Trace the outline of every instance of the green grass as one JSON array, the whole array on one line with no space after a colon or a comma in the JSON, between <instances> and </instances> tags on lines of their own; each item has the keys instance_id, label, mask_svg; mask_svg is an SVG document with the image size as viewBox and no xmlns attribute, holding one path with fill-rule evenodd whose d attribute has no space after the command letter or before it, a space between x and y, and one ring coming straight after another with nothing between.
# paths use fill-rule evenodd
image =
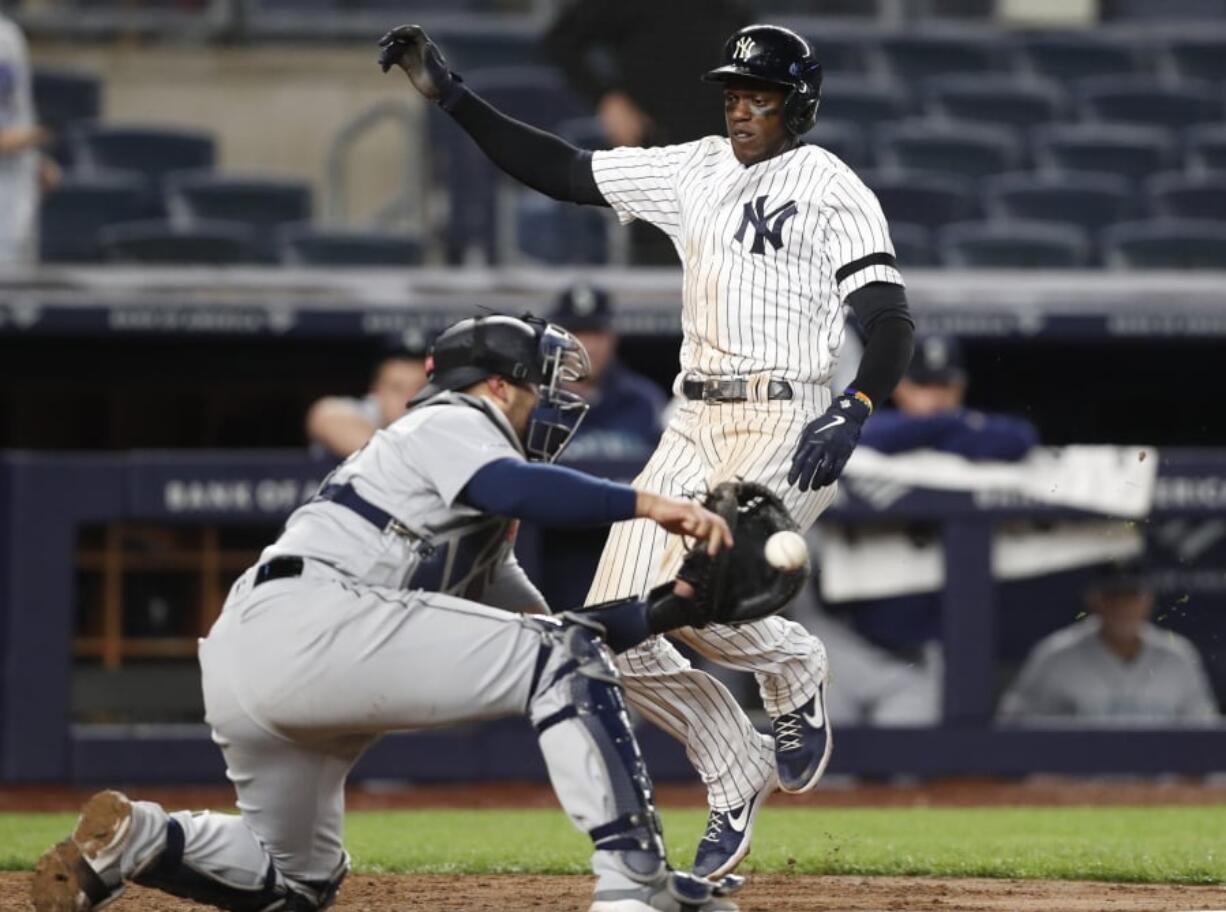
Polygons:
<instances>
[{"instance_id":1,"label":"green grass","mask_svg":"<svg viewBox=\"0 0 1226 912\"><path fill-rule=\"evenodd\" d=\"M1074 879L1133 882L1226 883L1226 812L1220 807L1154 807L824 809L766 809L756 825L754 852L743 871L821 874L965 876ZM346 838L359 870L369 872L438 873L585 873L590 846L558 810L432 810L352 813ZM29 869L43 848L68 832L74 816L66 814L0 814L0 869ZM668 809L664 813L669 852L679 867L687 864L705 821L703 811Z\"/></svg>"}]
</instances>

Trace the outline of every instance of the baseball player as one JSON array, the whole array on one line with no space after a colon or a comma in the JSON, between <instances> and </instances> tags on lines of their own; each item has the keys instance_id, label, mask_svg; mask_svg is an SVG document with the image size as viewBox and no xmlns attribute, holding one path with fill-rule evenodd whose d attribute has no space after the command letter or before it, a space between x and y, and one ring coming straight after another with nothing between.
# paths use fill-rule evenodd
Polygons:
<instances>
[{"instance_id":1,"label":"baseball player","mask_svg":"<svg viewBox=\"0 0 1226 912\"><path fill-rule=\"evenodd\" d=\"M235 912L310 912L330 905L350 864L342 845L344 782L355 761L383 732L520 714L532 719L559 800L576 825L591 835L596 886L591 912L736 910L724 897L742 883L734 876L715 882L668 868L650 783L625 712L609 649L621 651L674 627L760 615L719 611L711 575L662 585L645 600L625 599L555 618L541 616L543 601L514 558L512 548L517 520L584 525L641 517L701 542L686 559L690 569L733 543L726 520L696 503L597 479L549 463L566 444L586 406L559 386L586 373L586 355L573 335L542 321L488 315L459 322L442 333L432 349L431 383L415 398L411 410L338 467L311 500L293 513L279 537L234 584L219 619L199 648L206 716L236 789L241 816L175 811L106 790L86 803L72 837L46 851L31 884L36 912L82 912L111 902L130 881Z\"/></svg>"},{"instance_id":2,"label":"baseball player","mask_svg":"<svg viewBox=\"0 0 1226 912\"><path fill-rule=\"evenodd\" d=\"M558 200L612 207L623 223L642 218L670 237L684 267L681 366L673 391L683 399L636 485L675 496L737 477L760 483L781 497L803 529L833 500L838 478L875 403L884 402L910 360L913 328L885 219L876 198L839 158L799 139L815 122L822 70L805 40L785 28L757 24L734 33L724 47L724 63L705 77L722 85L727 135L671 146L587 152L501 114L467 88L419 26L401 26L382 38L382 67L400 66L420 92L441 106L500 168L527 185ZM672 634L715 662L756 673L774 737L760 736L728 691L708 675L693 669L671 644L657 637L618 658L631 705L682 741L708 789L711 812L694 871L715 876L731 871L748 852L754 815L777 784L790 793L811 790L826 767L832 744L824 706L828 659L820 641L786 619L772 618L738 629L680 630ZM589 596L592 602L643 592L676 570L683 543L644 522L626 522L613 527ZM867 342L852 386L833 396L827 382L843 335L845 303L861 323Z\"/></svg>"}]
</instances>

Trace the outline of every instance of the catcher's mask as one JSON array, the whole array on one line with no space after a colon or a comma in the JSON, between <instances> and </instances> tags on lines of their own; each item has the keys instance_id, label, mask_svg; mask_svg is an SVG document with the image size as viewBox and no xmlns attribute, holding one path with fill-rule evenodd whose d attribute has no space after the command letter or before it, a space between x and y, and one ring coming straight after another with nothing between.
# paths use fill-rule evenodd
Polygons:
<instances>
[{"instance_id":1,"label":"catcher's mask","mask_svg":"<svg viewBox=\"0 0 1226 912\"><path fill-rule=\"evenodd\" d=\"M576 432L589 407L579 395L562 388L562 384L583 379L591 371L587 353L577 338L563 328L528 314L521 318L504 315L491 315L465 319L443 330L432 345L425 364L429 383L408 404L415 405L445 391L464 389L495 373L514 383L536 388L540 398L525 432L524 449L530 459L552 462L558 457Z\"/></svg>"}]
</instances>

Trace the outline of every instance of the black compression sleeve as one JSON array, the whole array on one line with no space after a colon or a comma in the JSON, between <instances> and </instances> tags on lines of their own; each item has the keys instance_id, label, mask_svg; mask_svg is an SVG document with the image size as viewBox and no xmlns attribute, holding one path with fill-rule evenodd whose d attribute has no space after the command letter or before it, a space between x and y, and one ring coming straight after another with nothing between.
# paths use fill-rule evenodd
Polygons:
<instances>
[{"instance_id":1,"label":"black compression sleeve","mask_svg":"<svg viewBox=\"0 0 1226 912\"><path fill-rule=\"evenodd\" d=\"M876 409L884 402L906 370L912 357L914 341L914 323L909 312L903 286L889 283L871 283L850 294L847 299L864 330L867 340L857 374L850 386L868 396Z\"/></svg>"},{"instance_id":2,"label":"black compression sleeve","mask_svg":"<svg viewBox=\"0 0 1226 912\"><path fill-rule=\"evenodd\" d=\"M596 184L591 165L591 152L574 147L560 138L504 115L466 88L461 88L453 101L449 99L445 108L462 128L469 133L494 164L522 183L554 199L592 205L608 205Z\"/></svg>"}]
</instances>

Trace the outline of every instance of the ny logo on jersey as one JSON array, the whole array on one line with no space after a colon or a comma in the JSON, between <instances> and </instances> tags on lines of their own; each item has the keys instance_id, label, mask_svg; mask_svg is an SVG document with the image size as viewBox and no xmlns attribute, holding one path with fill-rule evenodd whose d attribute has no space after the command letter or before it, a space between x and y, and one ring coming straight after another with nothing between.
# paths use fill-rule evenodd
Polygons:
<instances>
[{"instance_id":1,"label":"ny logo on jersey","mask_svg":"<svg viewBox=\"0 0 1226 912\"><path fill-rule=\"evenodd\" d=\"M747 60L756 53L756 48L755 43L751 37L747 36L743 36L737 40L731 57L735 60Z\"/></svg>"},{"instance_id":2,"label":"ny logo on jersey","mask_svg":"<svg viewBox=\"0 0 1226 912\"><path fill-rule=\"evenodd\" d=\"M782 234L787 221L797 214L797 206L795 201L790 201L768 212L764 211L768 197L764 195L744 204L742 221L734 237L737 242L743 241L747 229L751 224L756 235L750 250L752 254L764 255L765 243L768 239L776 252L783 246Z\"/></svg>"}]
</instances>

